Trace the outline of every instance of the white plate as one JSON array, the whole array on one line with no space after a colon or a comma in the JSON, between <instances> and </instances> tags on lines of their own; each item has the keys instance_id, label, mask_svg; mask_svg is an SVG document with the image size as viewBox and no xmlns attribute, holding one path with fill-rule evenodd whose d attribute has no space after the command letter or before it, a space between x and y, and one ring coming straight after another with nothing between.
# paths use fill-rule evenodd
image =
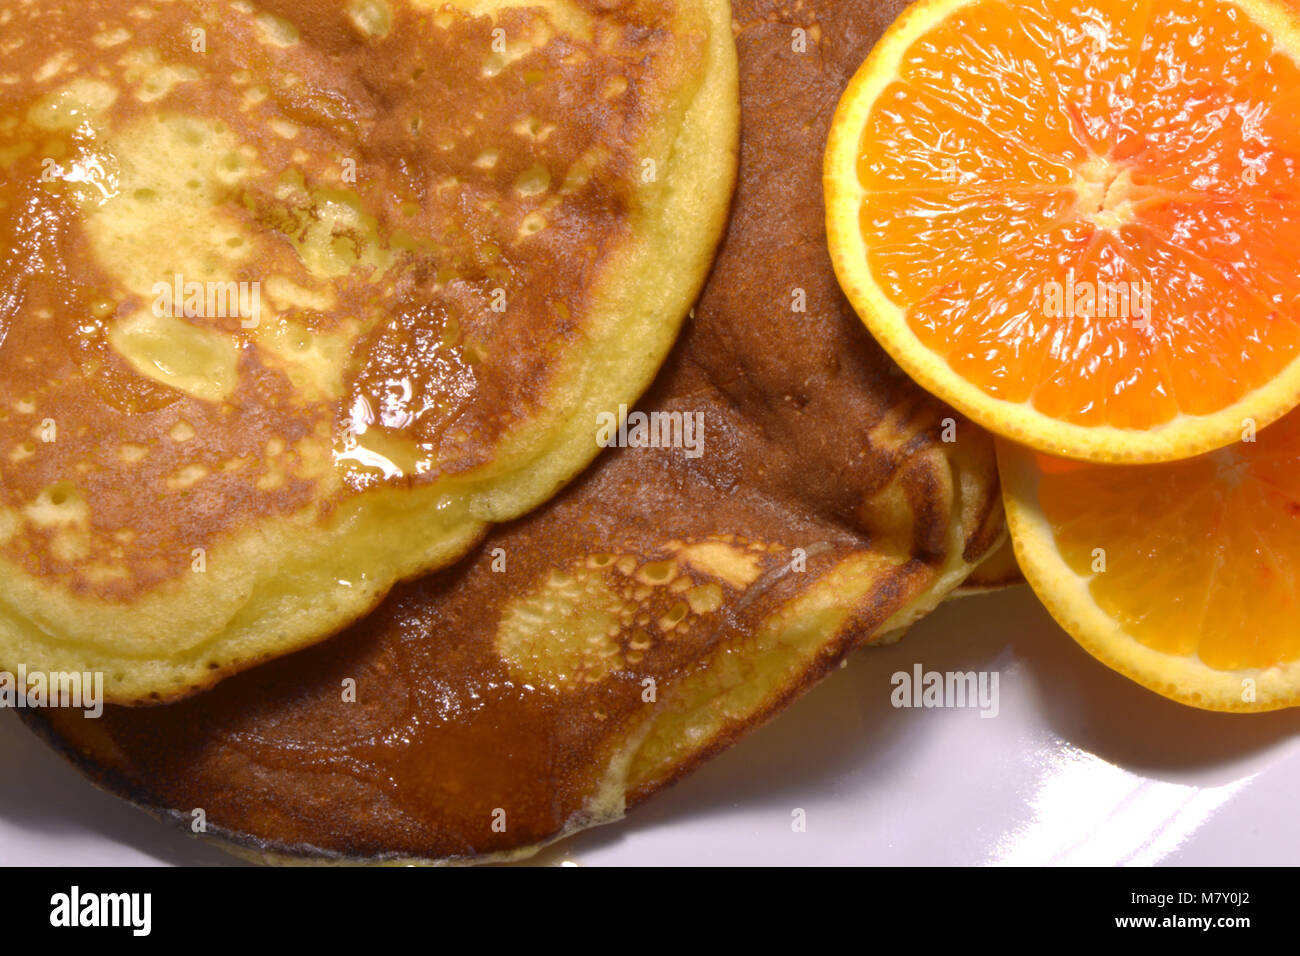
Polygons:
<instances>
[{"instance_id":1,"label":"white plate","mask_svg":"<svg viewBox=\"0 0 1300 956\"><path fill-rule=\"evenodd\" d=\"M1251 716L1210 715L1168 702L1113 674L1084 654L1049 618L1026 588L945 605L893 648L860 651L847 666L766 728L615 825L581 835L541 856L541 862L585 865L802 864L1296 864L1300 837L1294 797L1300 790L1300 711ZM166 828L93 788L36 740L9 713L0 722L0 762L11 770L0 781L0 865L230 864L226 854ZM989 719L970 709L894 709L891 676L920 664L925 671L997 671L1000 712ZM806 817L805 832L794 832L796 810Z\"/></svg>"}]
</instances>

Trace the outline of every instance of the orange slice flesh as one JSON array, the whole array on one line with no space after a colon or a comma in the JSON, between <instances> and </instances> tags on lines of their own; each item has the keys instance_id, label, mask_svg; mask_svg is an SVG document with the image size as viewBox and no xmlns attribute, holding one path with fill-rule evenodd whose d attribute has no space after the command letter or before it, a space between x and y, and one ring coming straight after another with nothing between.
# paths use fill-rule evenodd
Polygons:
<instances>
[{"instance_id":1,"label":"orange slice flesh","mask_svg":"<svg viewBox=\"0 0 1300 956\"><path fill-rule=\"evenodd\" d=\"M1156 692L1189 705L1223 711L1262 711L1300 704L1300 414L1299 410L1240 443L1184 461L1136 466L1099 465L1048 457L1009 442L998 443L1007 514L1018 561L1025 576L1059 623L1093 656Z\"/></svg>"},{"instance_id":2,"label":"orange slice flesh","mask_svg":"<svg viewBox=\"0 0 1300 956\"><path fill-rule=\"evenodd\" d=\"M1100 462L1150 462L1183 459L1234 442L1244 427L1262 428L1300 403L1300 26L1290 8L1269 0L921 0L891 27L853 80L840 103L827 147L825 184L830 247L842 286L874 336L917 381L991 430L1055 455Z\"/></svg>"}]
</instances>

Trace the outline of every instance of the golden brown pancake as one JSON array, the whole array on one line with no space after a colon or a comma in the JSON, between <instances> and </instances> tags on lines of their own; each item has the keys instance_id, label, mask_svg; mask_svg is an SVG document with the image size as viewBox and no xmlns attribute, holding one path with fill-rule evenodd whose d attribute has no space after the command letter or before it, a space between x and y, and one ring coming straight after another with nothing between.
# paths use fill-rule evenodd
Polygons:
<instances>
[{"instance_id":1,"label":"golden brown pancake","mask_svg":"<svg viewBox=\"0 0 1300 956\"><path fill-rule=\"evenodd\" d=\"M789 4L742 0L735 5L742 72L742 163L732 224L693 320L640 410L703 416L703 453L693 458L685 448L624 447L612 451L546 507L495 532L462 564L396 590L375 614L331 641L233 678L198 698L154 709L110 708L99 721L61 710L37 724L96 782L187 830L203 808L210 835L257 859L329 861L486 860L522 854L580 828L613 820L773 716L860 646L896 632L940 602L1005 537L990 439L903 377L865 331L837 288L824 243L820 178L822 148L833 108L847 79L900 6L867 0L826 0Z\"/></svg>"},{"instance_id":2,"label":"golden brown pancake","mask_svg":"<svg viewBox=\"0 0 1300 956\"><path fill-rule=\"evenodd\" d=\"M635 400L652 381L707 273L733 185L738 106L727 0L268 0L264 2L37 0L0 7L0 532L0 668L104 673L112 701L168 699L329 635L372 608L396 581L447 564L468 550L490 524L514 518L548 498L598 453L599 413Z\"/></svg>"}]
</instances>

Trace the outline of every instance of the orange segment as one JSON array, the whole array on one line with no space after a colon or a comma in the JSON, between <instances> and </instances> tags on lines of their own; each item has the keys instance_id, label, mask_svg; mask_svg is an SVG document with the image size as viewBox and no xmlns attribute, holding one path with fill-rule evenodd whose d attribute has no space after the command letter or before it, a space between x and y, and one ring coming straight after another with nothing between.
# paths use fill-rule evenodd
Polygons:
<instances>
[{"instance_id":1,"label":"orange segment","mask_svg":"<svg viewBox=\"0 0 1300 956\"><path fill-rule=\"evenodd\" d=\"M1184 461L1140 466L1072 465L1002 441L998 448L1007 511L1018 561L1030 583L1057 620L1095 657L1148 687L1181 702L1216 710L1259 711L1300 704L1300 411L1232 446Z\"/></svg>"},{"instance_id":2,"label":"orange segment","mask_svg":"<svg viewBox=\"0 0 1300 956\"><path fill-rule=\"evenodd\" d=\"M1058 95L1057 108L1073 119L1076 128L1095 153L1106 152L1119 136L1119 114L1142 56L1151 3L1147 0L1048 0L1036 3L1008 2L986 15L1017 20L1039 46ZM1036 115L1029 115L1023 129L1036 131L1044 122Z\"/></svg>"},{"instance_id":3,"label":"orange segment","mask_svg":"<svg viewBox=\"0 0 1300 956\"><path fill-rule=\"evenodd\" d=\"M1225 122L1243 100L1238 89L1262 69L1274 49L1269 35L1240 8L1213 0L1159 0L1148 9L1147 39L1127 96L1119 111L1119 134L1112 156L1117 161L1135 161L1137 169L1150 169L1155 175L1192 170L1202 189L1215 185L1232 189L1234 170L1199 170L1181 159L1207 141L1211 147L1227 145L1221 134L1206 138L1204 133Z\"/></svg>"},{"instance_id":4,"label":"orange segment","mask_svg":"<svg viewBox=\"0 0 1300 956\"><path fill-rule=\"evenodd\" d=\"M1239 396L1241 381L1268 381L1283 373L1294 359L1300 339L1296 313L1279 310L1234 280L1222 266L1161 240L1140 228L1127 231L1125 252L1153 291L1153 319L1150 328L1170 366L1174 391L1184 414L1210 415ZM1248 415L1237 422L1239 432ZM1178 321L1160 321L1175 315Z\"/></svg>"},{"instance_id":5,"label":"orange segment","mask_svg":"<svg viewBox=\"0 0 1300 956\"><path fill-rule=\"evenodd\" d=\"M1040 303L1043 288L1056 276L1064 276L1082 259L1091 241L1090 231L1076 224L1052 230L976 263L965 275L937 289L908 312L910 327L924 347L941 356L959 375L982 382L993 396L1011 402L1026 401L1041 368L1061 346L1056 337L1057 323L1046 315Z\"/></svg>"},{"instance_id":6,"label":"orange segment","mask_svg":"<svg viewBox=\"0 0 1300 956\"><path fill-rule=\"evenodd\" d=\"M1074 202L1069 190L1034 191L996 195L958 190L951 192L888 192L868 194L861 208L861 231L868 241L871 268L890 300L904 306L916 302L935 289L962 278L968 271L979 267L1004 250L1012 250L1052 228Z\"/></svg>"},{"instance_id":7,"label":"orange segment","mask_svg":"<svg viewBox=\"0 0 1300 956\"><path fill-rule=\"evenodd\" d=\"M1300 402L1300 173L1300 21L1277 0L921 0L891 27L846 90L832 128L824 169L831 254L843 288L872 333L908 373L924 386L993 431L1051 454L1101 462L1151 462L1183 459L1231 443L1248 421L1262 428Z\"/></svg>"},{"instance_id":8,"label":"orange segment","mask_svg":"<svg viewBox=\"0 0 1300 956\"><path fill-rule=\"evenodd\" d=\"M1070 180L1069 166L1086 158L1089 152L1082 125L1060 107L1063 101L1055 70L1032 26L1016 16L984 16L979 10L958 10L918 39L906 52L899 69L901 81L912 91L921 90L988 129L993 134L1064 162L1067 168L1065 182ZM1042 124L1028 130L1023 123L1026 113L1042 118Z\"/></svg>"},{"instance_id":9,"label":"orange segment","mask_svg":"<svg viewBox=\"0 0 1300 956\"><path fill-rule=\"evenodd\" d=\"M1116 151L1115 160L1129 165L1136 181L1175 192L1292 200L1300 197L1300 134L1293 110L1300 85L1300 71L1291 55L1275 52L1236 85L1226 80L1215 84L1168 81L1174 88L1161 94L1148 87L1159 100L1144 110L1135 106L1126 120L1127 135Z\"/></svg>"},{"instance_id":10,"label":"orange segment","mask_svg":"<svg viewBox=\"0 0 1300 956\"><path fill-rule=\"evenodd\" d=\"M1169 201L1144 210L1141 215L1142 222L1152 234L1200 259L1223 266L1233 281L1271 304L1282 314L1295 315L1300 301L1300 291L1295 280L1297 271L1297 252L1300 248L1300 204L1268 200L1246 200L1225 198L1192 203ZM1251 235L1253 240L1248 245L1242 238Z\"/></svg>"},{"instance_id":11,"label":"orange segment","mask_svg":"<svg viewBox=\"0 0 1300 956\"><path fill-rule=\"evenodd\" d=\"M897 82L882 93L862 135L862 146L856 167L860 186L868 192L908 189L950 189L971 181L990 189L999 186L1014 188L1069 185L1074 175L1069 165L1059 159L1046 157L1011 137L1000 134L958 111L939 98Z\"/></svg>"}]
</instances>

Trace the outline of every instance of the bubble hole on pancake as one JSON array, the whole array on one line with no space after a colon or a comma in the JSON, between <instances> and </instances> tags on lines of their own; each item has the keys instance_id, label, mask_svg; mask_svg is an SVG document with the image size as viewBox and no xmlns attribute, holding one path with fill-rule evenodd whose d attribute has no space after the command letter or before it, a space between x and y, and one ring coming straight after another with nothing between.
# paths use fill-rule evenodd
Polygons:
<instances>
[{"instance_id":1,"label":"bubble hole on pancake","mask_svg":"<svg viewBox=\"0 0 1300 956\"><path fill-rule=\"evenodd\" d=\"M734 185L739 105L727 0L378 0L114 3L37 0L0 9L0 245L10 253L0 265L0 668L104 673L110 700L127 703L168 700L325 637L373 608L395 582L448 563L467 551L492 523L513 519L551 496L597 454L598 407L634 401L652 381L707 273Z\"/></svg>"},{"instance_id":2,"label":"bubble hole on pancake","mask_svg":"<svg viewBox=\"0 0 1300 956\"><path fill-rule=\"evenodd\" d=\"M97 721L67 710L25 716L97 783L188 831L194 808L204 808L210 836L242 855L267 862L421 862L513 859L586 826L612 821L775 715L859 647L889 639L932 608L1006 537L991 440L905 378L866 333L839 291L825 247L820 197L821 151L831 114L847 79L899 5L845 0L790 4L740 0L735 4L742 71L742 165L732 223L696 314L641 409L671 416L704 416L701 455L681 446L613 449L546 507L495 531L463 563L397 589L375 614L332 640L237 677L195 699L152 710L111 708Z\"/></svg>"}]
</instances>

